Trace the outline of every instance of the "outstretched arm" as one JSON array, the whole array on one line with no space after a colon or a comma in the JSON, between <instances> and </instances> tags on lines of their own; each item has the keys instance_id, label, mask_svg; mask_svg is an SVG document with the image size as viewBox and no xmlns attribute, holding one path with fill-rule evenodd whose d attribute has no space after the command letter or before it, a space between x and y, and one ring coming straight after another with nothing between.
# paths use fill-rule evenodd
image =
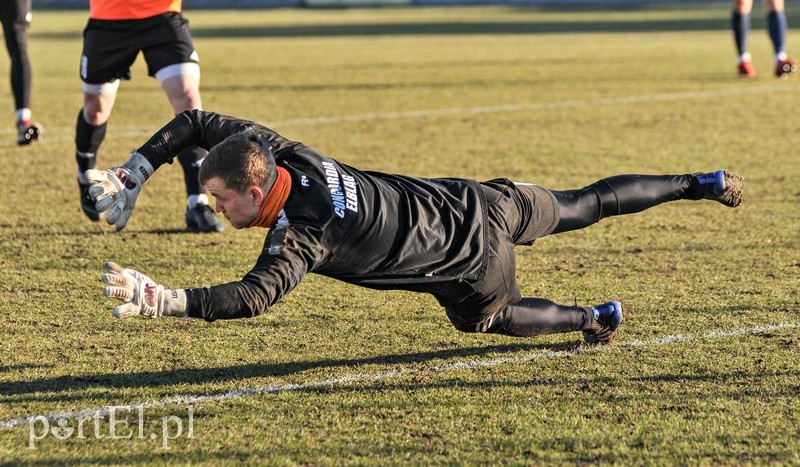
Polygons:
<instances>
[{"instance_id":1,"label":"outstretched arm","mask_svg":"<svg viewBox=\"0 0 800 467\"><path fill-rule=\"evenodd\" d=\"M133 151L131 157L121 166L105 170L88 170L85 177L93 184L88 193L95 199L97 210L101 212L108 211L107 222L114 225L118 231L125 227L130 217L143 183L148 180L159 167L166 163L171 163L174 157L185 149L196 145L208 150L231 135L246 130L256 131L269 141L274 152L299 148L303 144L290 141L262 125L250 121L200 110L187 110L177 116L149 139L144 145Z\"/></svg>"},{"instance_id":2,"label":"outstretched arm","mask_svg":"<svg viewBox=\"0 0 800 467\"><path fill-rule=\"evenodd\" d=\"M186 316L186 292L178 289L173 290L165 288L140 272L129 268L123 268L114 262L106 262L103 266L105 272L100 279L106 284L103 291L103 295L121 300L123 304L116 307L113 311L114 316L119 318L141 314L153 318L164 316Z\"/></svg>"},{"instance_id":3,"label":"outstretched arm","mask_svg":"<svg viewBox=\"0 0 800 467\"><path fill-rule=\"evenodd\" d=\"M185 316L210 320L253 317L266 312L286 294L296 287L306 275L324 257L324 249L319 247L317 241L318 235L306 228L297 229L278 228L271 231L265 242L264 249L253 268L241 280L209 287L190 289L167 289L153 281L147 276L133 269L124 269L112 263L105 263L106 274L101 278L107 285L103 292L106 296L122 300L123 304L114 309L115 317L125 317L139 314L150 317L171 316Z\"/></svg>"},{"instance_id":4,"label":"outstretched arm","mask_svg":"<svg viewBox=\"0 0 800 467\"><path fill-rule=\"evenodd\" d=\"M199 110L187 110L177 116L149 139L146 143L136 150L146 158L156 170L165 163L171 163L174 157L185 149L194 146L198 146L208 150L232 135L250 129L259 133L271 143L273 152L277 152L288 147L303 146L299 143L289 141L274 131L264 126L254 122L220 114Z\"/></svg>"}]
</instances>

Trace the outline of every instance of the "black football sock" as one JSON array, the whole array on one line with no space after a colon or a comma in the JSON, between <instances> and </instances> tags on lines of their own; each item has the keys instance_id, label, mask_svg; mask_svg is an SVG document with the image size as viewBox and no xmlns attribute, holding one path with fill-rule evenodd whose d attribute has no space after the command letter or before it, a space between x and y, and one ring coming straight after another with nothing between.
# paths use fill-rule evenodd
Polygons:
<instances>
[{"instance_id":1,"label":"black football sock","mask_svg":"<svg viewBox=\"0 0 800 467\"><path fill-rule=\"evenodd\" d=\"M85 119L83 113L83 109L80 109L77 119L75 140L76 148L76 159L78 166L79 173L82 173L89 169L94 169L96 166L97 152L105 136L107 123L97 126L90 125Z\"/></svg>"},{"instance_id":2,"label":"black football sock","mask_svg":"<svg viewBox=\"0 0 800 467\"><path fill-rule=\"evenodd\" d=\"M769 34L776 56L782 52L785 53L786 47L787 22L784 12L773 11L768 13L767 18L767 22Z\"/></svg>"},{"instance_id":3,"label":"black football sock","mask_svg":"<svg viewBox=\"0 0 800 467\"><path fill-rule=\"evenodd\" d=\"M199 169L203 159L209 154L205 149L195 146L180 152L177 157L183 169L185 183L188 196L207 193L205 189L199 182Z\"/></svg>"},{"instance_id":4,"label":"black football sock","mask_svg":"<svg viewBox=\"0 0 800 467\"><path fill-rule=\"evenodd\" d=\"M742 14L735 11L732 12L731 23L735 40L737 51L740 56L748 51L748 41L750 29L750 14Z\"/></svg>"}]
</instances>

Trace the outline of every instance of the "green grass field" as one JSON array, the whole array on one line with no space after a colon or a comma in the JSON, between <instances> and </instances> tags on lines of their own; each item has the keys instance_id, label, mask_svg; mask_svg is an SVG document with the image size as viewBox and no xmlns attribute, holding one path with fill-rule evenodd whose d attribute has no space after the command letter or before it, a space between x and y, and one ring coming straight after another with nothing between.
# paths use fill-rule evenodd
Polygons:
<instances>
[{"instance_id":1,"label":"green grass field","mask_svg":"<svg viewBox=\"0 0 800 467\"><path fill-rule=\"evenodd\" d=\"M12 102L7 87L0 87L7 125L0 130L0 463L117 464L140 463L269 464L800 464L800 202L797 110L800 106L800 75L781 81L771 76L771 48L757 4L751 46L758 78L737 79L727 3L705 6L569 9L497 7L344 10L188 11L203 69L204 108L262 122L335 158L360 168L422 176L507 177L556 189L577 188L615 173L681 173L727 168L745 175L747 203L734 211L713 203L675 202L638 215L607 220L589 229L539 240L533 248L518 248L518 279L525 295L590 305L611 298L624 300L631 313L614 346L598 349L578 346L579 333L524 339L457 333L431 297L400 292L375 292L313 275L264 317L230 322L112 318L115 301L101 297L101 263L110 260L139 269L169 287L198 287L237 279L250 269L266 234L259 229L204 235L184 233L184 189L178 165L165 167L146 185L126 231L86 221L79 209L74 160L74 121L82 102L78 66L86 12L36 12L29 40L35 76L34 115L45 126L45 141L25 149L14 146ZM118 164L172 116L167 101L139 58L132 81L123 83L100 156L101 167ZM790 29L789 52L800 55L800 34ZM789 10L789 25L800 25L800 9ZM30 417L73 414L32 423Z\"/></svg>"}]
</instances>

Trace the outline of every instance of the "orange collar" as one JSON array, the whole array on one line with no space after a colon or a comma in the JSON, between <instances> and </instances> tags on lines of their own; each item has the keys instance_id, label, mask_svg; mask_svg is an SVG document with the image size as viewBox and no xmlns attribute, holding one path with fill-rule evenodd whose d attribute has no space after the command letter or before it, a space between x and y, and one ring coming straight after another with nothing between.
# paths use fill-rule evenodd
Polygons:
<instances>
[{"instance_id":1,"label":"orange collar","mask_svg":"<svg viewBox=\"0 0 800 467\"><path fill-rule=\"evenodd\" d=\"M280 212L283 208L291 190L291 177L287 170L281 167L276 167L277 171L277 178L261 206L258 214L254 219L247 227L256 227L271 228L276 221Z\"/></svg>"}]
</instances>

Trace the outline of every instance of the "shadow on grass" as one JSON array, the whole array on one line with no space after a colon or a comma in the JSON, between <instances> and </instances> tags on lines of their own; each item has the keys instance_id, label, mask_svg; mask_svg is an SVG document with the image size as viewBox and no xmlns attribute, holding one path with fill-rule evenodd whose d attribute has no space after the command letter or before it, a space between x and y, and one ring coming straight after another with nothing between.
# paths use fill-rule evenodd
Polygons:
<instances>
[{"instance_id":1,"label":"shadow on grass","mask_svg":"<svg viewBox=\"0 0 800 467\"><path fill-rule=\"evenodd\" d=\"M43 365L45 364L17 364L15 365L0 365L0 373L12 371L23 370L38 369L51 368L55 366L51 364Z\"/></svg>"},{"instance_id":2,"label":"shadow on grass","mask_svg":"<svg viewBox=\"0 0 800 467\"><path fill-rule=\"evenodd\" d=\"M335 392L374 392L384 394L388 391L413 391L454 388L499 391L509 388L534 388L544 386L567 390L567 397L579 403L588 394L596 393L597 388L617 383L619 379L614 377L593 376L572 380L531 377L523 381L465 381L459 378L451 378L430 383L383 382L365 385L333 387L329 386L301 388L295 390L310 394L326 395ZM110 453L89 454L85 453L65 459L56 454L43 453L45 457L38 457L37 462L49 465L53 463L62 465L113 464L117 463L134 464L156 461L181 462L239 459L250 457L292 455L293 451L276 445L264 452L250 445L245 449L235 443L221 446L212 451L193 449L191 445L175 444L176 450L168 451L152 450L146 453L125 454L124 457ZM757 396L759 400L769 397L794 397L798 391L796 385L773 390L754 389L750 394L740 386L749 381L784 377L797 378L799 371L761 372L732 371L727 373L678 375L668 373L650 376L622 378L631 382L710 382L716 384L715 391L707 396L716 401L723 399L740 402L746 396ZM629 417L638 413L636 407L648 407L657 411L685 414L687 408L680 397L670 396L657 391L636 391L634 396L627 398L601 393L595 397L612 400L622 409L611 417L605 412L583 414L589 423L627 422ZM571 463L596 463L604 461L618 463L624 459L639 462L650 457L652 450L645 445L630 445L626 451L608 453L598 450L576 449L566 458ZM569 438L545 436L533 443L524 453L527 462L544 454L543 460L548 460L547 454L562 442L570 442ZM748 460L763 458L785 460L792 453L781 450L749 454ZM468 352L497 351L498 347L455 349L453 353ZM388 454L375 445L374 450L363 448L361 455L383 456ZM394 355L387 358L422 358L423 354ZM4 459L12 465L25 463L22 455L16 458ZM698 435L697 447L709 443L705 435ZM727 435L721 438L720 445L727 445L732 439ZM507 350L528 349L535 346L514 346ZM663 460L663 453L658 452L652 460ZM740 387L729 387L728 382L738 382ZM335 446L330 454L335 456ZM430 355L442 355L439 351ZM317 455L326 452L324 448ZM576 433L576 438L583 435Z\"/></svg>"},{"instance_id":3,"label":"shadow on grass","mask_svg":"<svg viewBox=\"0 0 800 467\"><path fill-rule=\"evenodd\" d=\"M568 351L576 349L575 343L563 344L522 344L498 346L473 347L426 352L378 356L365 358L264 364L257 363L211 368L186 368L171 370L116 374L112 373L84 376L67 375L55 377L30 380L0 382L0 395L11 396L39 393L56 393L68 391L77 391L94 388L152 388L164 386L184 384L200 384L261 377L285 376L319 368L346 368L377 364L391 365L419 363L440 360L446 365L448 358L480 356L487 354L510 354L529 351ZM19 402L19 398L13 398L8 402L15 401Z\"/></svg>"}]
</instances>

